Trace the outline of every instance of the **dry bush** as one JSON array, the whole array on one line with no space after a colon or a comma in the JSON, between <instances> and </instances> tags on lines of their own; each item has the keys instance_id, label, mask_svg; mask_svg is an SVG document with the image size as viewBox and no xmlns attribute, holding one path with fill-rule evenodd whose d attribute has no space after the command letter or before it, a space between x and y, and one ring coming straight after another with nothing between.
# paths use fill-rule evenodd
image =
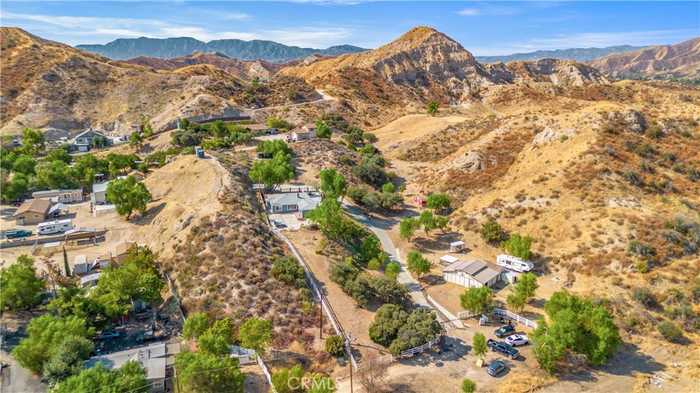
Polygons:
<instances>
[{"instance_id":1,"label":"dry bush","mask_svg":"<svg viewBox=\"0 0 700 393\"><path fill-rule=\"evenodd\" d=\"M375 354L367 354L363 360L363 365L357 372L357 378L360 384L365 390L368 393L375 393L384 392L387 388L387 372L389 365L389 361L379 357Z\"/></svg>"}]
</instances>

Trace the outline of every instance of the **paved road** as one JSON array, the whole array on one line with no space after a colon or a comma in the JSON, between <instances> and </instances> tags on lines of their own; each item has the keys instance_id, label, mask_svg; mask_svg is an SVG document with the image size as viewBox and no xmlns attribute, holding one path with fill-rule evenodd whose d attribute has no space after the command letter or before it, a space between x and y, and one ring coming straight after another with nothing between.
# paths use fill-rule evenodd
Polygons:
<instances>
[{"instance_id":1,"label":"paved road","mask_svg":"<svg viewBox=\"0 0 700 393\"><path fill-rule=\"evenodd\" d=\"M385 252L387 252L391 257L399 262L401 266L401 270L397 278L398 282L405 285L408 289L413 302L419 306L432 308L425 296L418 281L412 277L408 271L406 262L402 259L399 251L394 245L385 228L391 228L392 224L387 221L374 218L370 218L363 214L359 208L351 205L344 204L344 207L348 214L364 225L374 233L379 239Z\"/></svg>"}]
</instances>

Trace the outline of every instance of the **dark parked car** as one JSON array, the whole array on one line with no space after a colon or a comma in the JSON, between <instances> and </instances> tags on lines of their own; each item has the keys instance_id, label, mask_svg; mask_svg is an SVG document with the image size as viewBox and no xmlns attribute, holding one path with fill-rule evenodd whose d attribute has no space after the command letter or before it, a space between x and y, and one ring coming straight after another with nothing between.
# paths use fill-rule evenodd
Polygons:
<instances>
[{"instance_id":1,"label":"dark parked car","mask_svg":"<svg viewBox=\"0 0 700 393\"><path fill-rule=\"evenodd\" d=\"M15 229L17 230L10 230L5 232L4 235L7 239L14 239L27 237L32 235L32 231L19 229Z\"/></svg>"},{"instance_id":2,"label":"dark parked car","mask_svg":"<svg viewBox=\"0 0 700 393\"><path fill-rule=\"evenodd\" d=\"M517 359L519 356L519 351L512 346L506 343L501 341L497 341L491 339L487 340L488 347L493 351L499 352L513 359Z\"/></svg>"},{"instance_id":3,"label":"dark parked car","mask_svg":"<svg viewBox=\"0 0 700 393\"><path fill-rule=\"evenodd\" d=\"M503 361L499 360L495 360L489 364L488 369L487 367L487 372L490 376L495 377L499 375L507 370L507 367Z\"/></svg>"},{"instance_id":4,"label":"dark parked car","mask_svg":"<svg viewBox=\"0 0 700 393\"><path fill-rule=\"evenodd\" d=\"M501 327L497 329L494 333L498 338L502 338L512 334L515 333L515 329L513 325L509 324L507 325L501 326Z\"/></svg>"},{"instance_id":5,"label":"dark parked car","mask_svg":"<svg viewBox=\"0 0 700 393\"><path fill-rule=\"evenodd\" d=\"M106 330L108 331L104 331L97 336L96 339L99 340L110 340L120 338L123 334L122 332L114 330Z\"/></svg>"}]
</instances>

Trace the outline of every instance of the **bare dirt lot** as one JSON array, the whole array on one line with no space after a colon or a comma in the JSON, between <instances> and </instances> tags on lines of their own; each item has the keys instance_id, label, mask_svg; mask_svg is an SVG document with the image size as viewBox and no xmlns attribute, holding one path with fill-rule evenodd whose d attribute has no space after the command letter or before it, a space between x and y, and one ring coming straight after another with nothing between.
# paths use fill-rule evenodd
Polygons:
<instances>
[{"instance_id":1,"label":"bare dirt lot","mask_svg":"<svg viewBox=\"0 0 700 393\"><path fill-rule=\"evenodd\" d=\"M331 261L328 257L316 253L317 246L322 236L319 232L304 229L297 231L288 231L284 234L289 238L310 266L316 278L321 283L321 288L325 293L344 329L357 339L357 343L365 345L376 346L369 338L368 329L374 317L374 312L358 307L353 299L344 293L338 284L331 281L329 272Z\"/></svg>"},{"instance_id":2,"label":"bare dirt lot","mask_svg":"<svg viewBox=\"0 0 700 393\"><path fill-rule=\"evenodd\" d=\"M185 234L185 229L203 217L215 213L220 207L217 196L227 181L228 174L215 159L197 159L194 155L177 156L174 161L149 173L144 181L153 198L144 215L140 216L136 212L128 222L114 211L92 216L88 202L66 205L76 227L107 229L106 241L93 246L67 248L68 259L72 263L76 255L84 255L89 259L114 252L115 248L122 242L134 242L149 246L154 250L166 256L173 252L172 245ZM38 255L31 246L3 249L0 253L0 259L5 263L10 263L21 254ZM57 249L43 254L53 259L62 258L62 254ZM14 225L5 220L2 225Z\"/></svg>"}]
</instances>

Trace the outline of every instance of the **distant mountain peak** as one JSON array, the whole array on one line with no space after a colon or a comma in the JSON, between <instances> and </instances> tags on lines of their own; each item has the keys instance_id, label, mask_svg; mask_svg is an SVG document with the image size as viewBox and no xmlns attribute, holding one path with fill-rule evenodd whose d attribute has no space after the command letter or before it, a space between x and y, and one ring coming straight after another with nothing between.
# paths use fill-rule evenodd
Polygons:
<instances>
[{"instance_id":1,"label":"distant mountain peak","mask_svg":"<svg viewBox=\"0 0 700 393\"><path fill-rule=\"evenodd\" d=\"M281 63L304 58L315 53L325 56L334 56L346 53L354 53L364 51L365 49L350 45L337 45L325 49L305 48L290 46L271 41L259 40L246 41L235 39L224 39L205 42L189 37L179 37L162 39L141 37L136 39L124 38L117 39L103 45L77 45L76 48L96 53L115 60L125 60L144 56L165 59L192 55L197 52L208 53L218 53L225 56L242 60L263 60L271 62Z\"/></svg>"}]
</instances>

